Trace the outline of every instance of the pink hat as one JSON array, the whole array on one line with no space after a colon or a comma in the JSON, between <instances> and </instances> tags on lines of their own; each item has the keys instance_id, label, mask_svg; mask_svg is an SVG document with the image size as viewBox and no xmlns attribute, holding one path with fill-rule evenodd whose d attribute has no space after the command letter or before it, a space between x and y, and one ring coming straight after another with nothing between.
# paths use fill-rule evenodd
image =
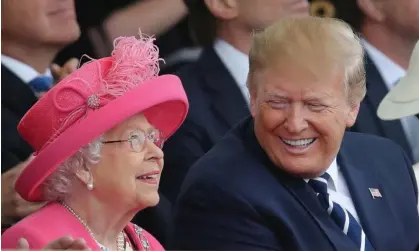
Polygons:
<instances>
[{"instance_id":1,"label":"pink hat","mask_svg":"<svg viewBox=\"0 0 419 251\"><path fill-rule=\"evenodd\" d=\"M140 35L140 40L133 37L118 38L115 42L115 47L111 57L94 60L85 64L60 82L38 101L26 114L18 125L19 134L35 149L35 157L23 171L19 177L15 185L17 192L27 201L44 201L42 183L62 163L77 152L82 147L125 120L139 113L143 113L151 124L160 130L165 138L171 136L183 122L186 116L189 104L185 93L179 78L173 75L158 76L159 68L158 48L153 44L154 39Z\"/></svg>"}]
</instances>

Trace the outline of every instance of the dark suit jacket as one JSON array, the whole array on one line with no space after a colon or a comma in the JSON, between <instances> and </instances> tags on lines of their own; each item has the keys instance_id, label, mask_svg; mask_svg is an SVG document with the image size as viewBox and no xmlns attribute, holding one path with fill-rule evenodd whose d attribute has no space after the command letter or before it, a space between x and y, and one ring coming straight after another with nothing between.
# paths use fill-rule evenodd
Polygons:
<instances>
[{"instance_id":1,"label":"dark suit jacket","mask_svg":"<svg viewBox=\"0 0 419 251\"><path fill-rule=\"evenodd\" d=\"M160 185L160 190L173 202L176 198L183 180L189 168L196 160L202 156L236 124L250 113L248 106L237 84L213 49L208 47L202 53L198 61L189 65L177 73L181 79L189 100L190 108L186 120L176 133L166 142L164 147L165 159L165 167Z\"/></svg>"},{"instance_id":2,"label":"dark suit jacket","mask_svg":"<svg viewBox=\"0 0 419 251\"><path fill-rule=\"evenodd\" d=\"M1 104L2 120L1 124L2 130L1 151L2 157L1 162L1 169L2 173L13 167L22 161L26 160L33 151L31 147L19 135L16 127L23 116L37 100L37 98L30 87L2 64L1 69L2 76L1 83L1 88L2 92L1 97Z\"/></svg>"},{"instance_id":3,"label":"dark suit jacket","mask_svg":"<svg viewBox=\"0 0 419 251\"><path fill-rule=\"evenodd\" d=\"M351 131L366 133L388 138L399 144L404 150L410 159L413 160L413 154L405 134L400 120L383 121L377 115L377 110L380 103L388 92L388 90L382 77L373 62L367 54L366 56L365 62L366 66L366 79L367 93L365 98L361 104L360 110L355 124L351 129Z\"/></svg>"},{"instance_id":4,"label":"dark suit jacket","mask_svg":"<svg viewBox=\"0 0 419 251\"><path fill-rule=\"evenodd\" d=\"M344 251L353 251L357 250L354 244L337 226L322 207L313 190L303 179L290 176L274 166L259 145L253 132L253 122L249 118L233 130L191 168L183 184L175 209L172 249L205 250L246 250L327 251L331 250ZM374 136L348 132L344 137L338 156L338 163L346 180L355 206L366 234L377 251L393 251L398 250L411 251L419 249L419 218L417 208L417 188L410 162L400 147L388 140ZM373 199L368 188L378 188L383 197Z\"/></svg>"}]
</instances>

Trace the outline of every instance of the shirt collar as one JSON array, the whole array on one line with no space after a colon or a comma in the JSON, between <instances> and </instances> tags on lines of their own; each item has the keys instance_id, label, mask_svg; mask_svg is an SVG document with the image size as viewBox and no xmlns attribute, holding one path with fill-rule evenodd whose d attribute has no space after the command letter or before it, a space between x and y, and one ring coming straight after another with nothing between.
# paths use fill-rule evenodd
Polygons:
<instances>
[{"instance_id":1,"label":"shirt collar","mask_svg":"<svg viewBox=\"0 0 419 251\"><path fill-rule=\"evenodd\" d=\"M330 178L328 181L328 188L332 189L332 190L336 191L339 189L338 178L338 167L336 159L336 157L335 157L328 169L325 171L329 174ZM303 179L307 182L310 180L308 179Z\"/></svg>"},{"instance_id":2,"label":"shirt collar","mask_svg":"<svg viewBox=\"0 0 419 251\"><path fill-rule=\"evenodd\" d=\"M249 70L249 60L248 55L236 49L232 45L221 39L217 39L214 44L214 49L217 54L227 69L233 77L238 85L242 88L246 88L247 77Z\"/></svg>"},{"instance_id":3,"label":"shirt collar","mask_svg":"<svg viewBox=\"0 0 419 251\"><path fill-rule=\"evenodd\" d=\"M335 158L329 167L326 172L329 174L330 178L329 182L328 180L328 185L331 189L336 191L339 189L338 185L338 167L337 163L336 158Z\"/></svg>"},{"instance_id":4,"label":"shirt collar","mask_svg":"<svg viewBox=\"0 0 419 251\"><path fill-rule=\"evenodd\" d=\"M363 38L362 42L366 51L377 68L384 81L386 85L389 90L403 77L406 75L406 70L397 64L371 44Z\"/></svg>"},{"instance_id":5,"label":"shirt collar","mask_svg":"<svg viewBox=\"0 0 419 251\"><path fill-rule=\"evenodd\" d=\"M42 74L38 72L32 67L18 60L2 54L1 57L1 63L11 71L25 83L28 83L40 75L43 75L51 77L52 75L50 69L46 69L46 71Z\"/></svg>"}]
</instances>

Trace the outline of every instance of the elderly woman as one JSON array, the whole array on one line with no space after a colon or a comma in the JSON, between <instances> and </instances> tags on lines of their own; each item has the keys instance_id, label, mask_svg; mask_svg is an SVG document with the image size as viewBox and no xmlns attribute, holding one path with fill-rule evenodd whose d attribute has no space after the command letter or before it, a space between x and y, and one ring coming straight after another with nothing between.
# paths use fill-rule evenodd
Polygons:
<instances>
[{"instance_id":1,"label":"elderly woman","mask_svg":"<svg viewBox=\"0 0 419 251\"><path fill-rule=\"evenodd\" d=\"M29 201L42 201L49 202L42 209L24 219L6 231L2 237L2 248L15 248L20 238L25 238L31 249L39 249L54 240L66 235L84 239L88 247L94 250L162 250L163 248L155 238L139 227L130 223L134 215L142 209L156 205L159 201L158 189L160 177L163 167L163 153L161 149L163 143L182 123L188 111L188 102L180 81L176 76L158 76L158 50L151 39L140 34L140 38L130 37L117 39L112 56L98 60L93 60L71 74L39 100L28 112L18 126L19 133L36 151L33 159L16 182L16 189L23 198Z\"/></svg>"}]
</instances>

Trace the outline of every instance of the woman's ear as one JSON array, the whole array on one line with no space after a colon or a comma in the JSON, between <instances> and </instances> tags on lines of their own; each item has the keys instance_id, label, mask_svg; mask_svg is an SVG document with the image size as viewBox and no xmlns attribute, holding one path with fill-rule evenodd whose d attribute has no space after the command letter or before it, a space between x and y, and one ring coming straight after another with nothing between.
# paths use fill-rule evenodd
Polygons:
<instances>
[{"instance_id":1,"label":"woman's ear","mask_svg":"<svg viewBox=\"0 0 419 251\"><path fill-rule=\"evenodd\" d=\"M82 169L79 169L76 173L77 178L84 184L85 184L88 190L92 190L94 186L93 183L93 176L91 171L90 168L85 165Z\"/></svg>"}]
</instances>

